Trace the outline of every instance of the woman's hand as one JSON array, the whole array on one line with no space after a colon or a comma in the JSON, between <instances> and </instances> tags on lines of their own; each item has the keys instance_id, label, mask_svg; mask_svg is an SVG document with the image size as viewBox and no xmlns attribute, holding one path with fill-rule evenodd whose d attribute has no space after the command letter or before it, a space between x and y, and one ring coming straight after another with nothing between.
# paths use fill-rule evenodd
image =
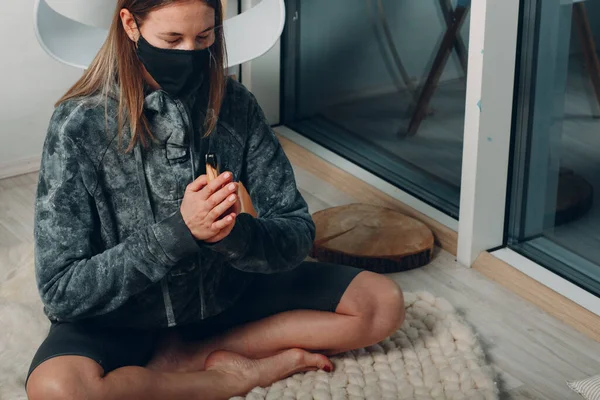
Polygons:
<instances>
[{"instance_id":1,"label":"woman's hand","mask_svg":"<svg viewBox=\"0 0 600 400\"><path fill-rule=\"evenodd\" d=\"M210 243L216 243L222 240L230 234L232 230L235 225L235 220L229 225L228 225L223 229L215 236L204 240L205 242ZM242 211L242 205L238 194L237 201L223 215L232 215L238 216Z\"/></svg>"},{"instance_id":2,"label":"woman's hand","mask_svg":"<svg viewBox=\"0 0 600 400\"><path fill-rule=\"evenodd\" d=\"M232 174L227 172L222 174L209 183L206 175L201 176L187 186L180 209L184 221L194 237L198 240L206 241L212 243L216 242L215 238L227 236L233 228L239 207L234 207L238 201L237 190L237 184L232 181Z\"/></svg>"},{"instance_id":3,"label":"woman's hand","mask_svg":"<svg viewBox=\"0 0 600 400\"><path fill-rule=\"evenodd\" d=\"M235 219L233 223L229 224L216 235L213 237L204 240L205 242L210 243L216 243L222 240L230 234L232 230L235 225ZM224 215L233 215L238 216L241 212L241 203L239 199L235 203Z\"/></svg>"},{"instance_id":4,"label":"woman's hand","mask_svg":"<svg viewBox=\"0 0 600 400\"><path fill-rule=\"evenodd\" d=\"M235 220L234 222L228 225L223 229L216 235L208 239L205 239L204 242L209 243L216 243L222 240L228 236L231 232L235 224Z\"/></svg>"}]
</instances>

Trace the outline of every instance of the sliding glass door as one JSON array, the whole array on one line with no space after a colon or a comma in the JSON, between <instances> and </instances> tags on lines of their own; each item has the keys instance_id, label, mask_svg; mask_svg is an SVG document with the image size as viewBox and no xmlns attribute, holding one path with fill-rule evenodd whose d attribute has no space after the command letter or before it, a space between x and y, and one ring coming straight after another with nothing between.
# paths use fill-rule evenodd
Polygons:
<instances>
[{"instance_id":1,"label":"sliding glass door","mask_svg":"<svg viewBox=\"0 0 600 400\"><path fill-rule=\"evenodd\" d=\"M282 122L308 138L354 162L385 180L456 218L459 206L465 105L469 17L469 3L464 1L439 0L415 1L381 0L286 0L288 18L282 42Z\"/></svg>"},{"instance_id":2,"label":"sliding glass door","mask_svg":"<svg viewBox=\"0 0 600 400\"><path fill-rule=\"evenodd\" d=\"M515 251L589 292L600 295L600 0L484 0L473 2L462 0L375 0L353 1L286 0L288 17L282 43L281 111L283 124L458 220L457 260L470 266L483 250L513 256ZM545 283L569 298L559 278ZM514 266L527 273L524 266Z\"/></svg>"},{"instance_id":3,"label":"sliding glass door","mask_svg":"<svg viewBox=\"0 0 600 400\"><path fill-rule=\"evenodd\" d=\"M524 0L522 14L521 41L515 104L516 118L514 141L512 187L510 194L510 220L508 226L508 245L513 249L543 265L564 278L595 294L600 295L600 58L598 46L600 42L600 1Z\"/></svg>"}]
</instances>

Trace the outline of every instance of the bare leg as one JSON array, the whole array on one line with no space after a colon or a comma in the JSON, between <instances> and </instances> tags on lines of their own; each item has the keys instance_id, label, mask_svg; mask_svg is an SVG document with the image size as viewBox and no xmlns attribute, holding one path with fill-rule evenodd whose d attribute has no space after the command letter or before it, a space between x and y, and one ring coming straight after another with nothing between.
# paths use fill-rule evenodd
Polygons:
<instances>
[{"instance_id":1,"label":"bare leg","mask_svg":"<svg viewBox=\"0 0 600 400\"><path fill-rule=\"evenodd\" d=\"M291 311L279 314L235 328L223 335L189 347L177 345L163 354L171 353L170 356L156 358L151 363L151 368L184 371L189 368L202 369L209 354L217 350L230 351L252 359L268 357L288 348L299 348L331 355L377 343L398 329L404 318L404 307L402 294L396 283L381 275L363 271L353 281L344 294L335 313L304 310ZM168 360L178 360L179 366L174 366Z\"/></svg>"},{"instance_id":2,"label":"bare leg","mask_svg":"<svg viewBox=\"0 0 600 400\"><path fill-rule=\"evenodd\" d=\"M115 400L119 399L170 400L184 399L221 400L244 394L257 386L265 386L298 372L319 368L330 369L332 365L326 357L316 354L311 354L299 349L292 349L263 360L250 360L239 355L222 351L211 354L206 363L207 371L176 373L156 371L140 367L126 367L118 369L104 376L103 368L91 359L75 356L56 357L41 364L32 374L28 383L27 392L30 400L52 400L56 399L67 400L75 399L82 400Z\"/></svg>"}]
</instances>

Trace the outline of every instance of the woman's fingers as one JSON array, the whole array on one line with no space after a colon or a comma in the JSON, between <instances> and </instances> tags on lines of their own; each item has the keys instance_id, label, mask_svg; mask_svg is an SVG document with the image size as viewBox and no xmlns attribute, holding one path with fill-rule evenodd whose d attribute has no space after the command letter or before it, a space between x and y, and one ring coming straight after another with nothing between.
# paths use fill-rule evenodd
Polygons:
<instances>
[{"instance_id":1,"label":"woman's fingers","mask_svg":"<svg viewBox=\"0 0 600 400\"><path fill-rule=\"evenodd\" d=\"M236 193L232 193L228 196L224 196L223 200L211 209L207 216L209 221L215 221L228 211L235 203L238 199ZM214 197L218 195L216 194L209 199L209 202L212 202ZM223 191L222 189L219 193Z\"/></svg>"},{"instance_id":2,"label":"woman's fingers","mask_svg":"<svg viewBox=\"0 0 600 400\"><path fill-rule=\"evenodd\" d=\"M210 181L201 191L203 200L209 199L212 195L218 191L223 187L232 181L232 174L229 172L225 172L217 177L217 178Z\"/></svg>"},{"instance_id":3,"label":"woman's fingers","mask_svg":"<svg viewBox=\"0 0 600 400\"><path fill-rule=\"evenodd\" d=\"M186 191L194 192L198 192L199 191L208 184L208 177L205 175L201 175L192 182L186 187Z\"/></svg>"},{"instance_id":4,"label":"woman's fingers","mask_svg":"<svg viewBox=\"0 0 600 400\"><path fill-rule=\"evenodd\" d=\"M232 213L221 219L217 220L213 223L212 228L220 231L226 228L230 225L235 221L236 213Z\"/></svg>"},{"instance_id":5,"label":"woman's fingers","mask_svg":"<svg viewBox=\"0 0 600 400\"><path fill-rule=\"evenodd\" d=\"M229 195L233 194L237 194L237 190L238 186L236 183L232 182L227 185L216 192L209 197L206 201L207 210L211 210L213 209L226 200ZM236 203L232 202L229 206L231 206Z\"/></svg>"},{"instance_id":6,"label":"woman's fingers","mask_svg":"<svg viewBox=\"0 0 600 400\"><path fill-rule=\"evenodd\" d=\"M221 175L211 181L209 176L204 175L199 177L187 186L180 208L183 219L195 238L199 240L206 240L220 234L226 236L233 226L236 215L234 206L238 200L237 192L238 188L238 184L232 181L232 174L229 172Z\"/></svg>"}]
</instances>

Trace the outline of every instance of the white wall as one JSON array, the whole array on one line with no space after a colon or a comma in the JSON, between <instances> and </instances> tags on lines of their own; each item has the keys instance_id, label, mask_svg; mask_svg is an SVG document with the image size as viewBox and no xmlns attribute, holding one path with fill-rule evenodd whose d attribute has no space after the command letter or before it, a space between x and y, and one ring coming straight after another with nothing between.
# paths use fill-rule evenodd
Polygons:
<instances>
[{"instance_id":1,"label":"white wall","mask_svg":"<svg viewBox=\"0 0 600 400\"><path fill-rule=\"evenodd\" d=\"M255 96L258 102L263 110L268 121L272 125L276 125L280 123L280 100L281 52L281 42L279 39L274 47L262 56L255 59L242 65L242 82ZM258 4L262 0L242 0L241 3L242 13Z\"/></svg>"},{"instance_id":2,"label":"white wall","mask_svg":"<svg viewBox=\"0 0 600 400\"><path fill-rule=\"evenodd\" d=\"M33 27L33 0L3 0L0 12L0 177L35 170L38 163L49 119L53 110L53 104L76 80L82 74L80 70L61 65L46 55L37 43Z\"/></svg>"}]
</instances>

